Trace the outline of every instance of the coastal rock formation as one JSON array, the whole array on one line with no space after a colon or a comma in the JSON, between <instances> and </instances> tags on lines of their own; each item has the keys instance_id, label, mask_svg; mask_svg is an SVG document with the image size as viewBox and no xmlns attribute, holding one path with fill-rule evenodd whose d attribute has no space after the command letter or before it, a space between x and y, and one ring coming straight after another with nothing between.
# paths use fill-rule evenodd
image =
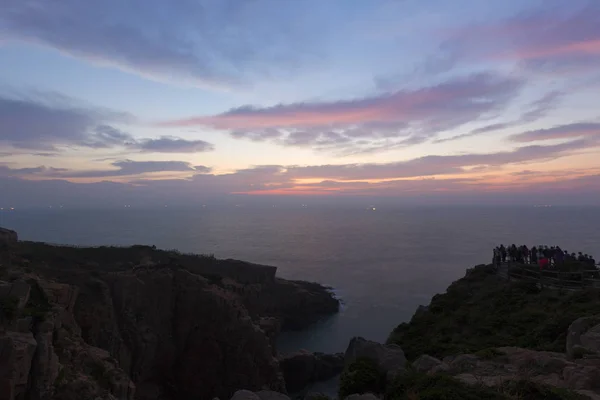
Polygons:
<instances>
[{"instance_id":1,"label":"coastal rock formation","mask_svg":"<svg viewBox=\"0 0 600 400\"><path fill-rule=\"evenodd\" d=\"M15 231L3 228L0 227L0 246L7 246L16 244L18 241L18 236L16 232Z\"/></svg>"},{"instance_id":2,"label":"coastal rock formation","mask_svg":"<svg viewBox=\"0 0 600 400\"><path fill-rule=\"evenodd\" d=\"M235 392L231 400L290 400L290 398L286 395L278 392L270 391L263 390L258 392L254 392L247 390L240 390Z\"/></svg>"},{"instance_id":3,"label":"coastal rock formation","mask_svg":"<svg viewBox=\"0 0 600 400\"><path fill-rule=\"evenodd\" d=\"M375 361L379 369L385 373L393 373L405 369L406 358L402 349L398 345L392 344L383 344L376 342L367 340L361 337L354 337L351 340L345 353L345 363L350 364L358 358L367 358Z\"/></svg>"},{"instance_id":4,"label":"coastal rock formation","mask_svg":"<svg viewBox=\"0 0 600 400\"><path fill-rule=\"evenodd\" d=\"M472 354L463 354L444 358L444 363L447 364L446 373L454 376L464 383L475 385L498 386L506 382L525 377L534 382L577 391L584 390L600 393L600 359L594 359L569 361L566 355L561 353L538 351L513 347L503 347L492 349L480 355ZM421 372L432 374L437 373L436 368L443 364L423 361L419 363Z\"/></svg>"},{"instance_id":5,"label":"coastal rock formation","mask_svg":"<svg viewBox=\"0 0 600 400\"><path fill-rule=\"evenodd\" d=\"M317 284L283 280L275 277L276 268L241 262L217 260L209 256L182 255L176 252L164 252L148 246L135 246L128 248L71 248L20 241L11 251L10 282L0 282L0 299L6 298L1 309L0 324L7 332L0 334L0 350L11 357L0 360L0 392L11 393L9 400L25 396L33 400L60 399L134 399L149 400L229 398L240 388L252 390L262 398L285 398L286 388L274 345L281 329L301 328L338 309L339 303L327 289ZM313 375L317 377L330 373L327 357L323 357Z\"/></svg>"},{"instance_id":6,"label":"coastal rock formation","mask_svg":"<svg viewBox=\"0 0 600 400\"><path fill-rule=\"evenodd\" d=\"M567 333L566 352L570 359L582 358L585 356L596 355L600 355L600 317L596 316L592 317L583 317L576 320L570 325Z\"/></svg>"},{"instance_id":7,"label":"coastal rock formation","mask_svg":"<svg viewBox=\"0 0 600 400\"><path fill-rule=\"evenodd\" d=\"M379 398L373 394L372 393L368 393L366 394L354 394L349 396L344 399L346 400L379 400Z\"/></svg>"},{"instance_id":8,"label":"coastal rock formation","mask_svg":"<svg viewBox=\"0 0 600 400\"><path fill-rule=\"evenodd\" d=\"M106 349L115 357L136 383L140 399L158 398L159 394L175 398L208 398L212 396L228 397L241 387L257 390L266 387L285 392L284 382L267 336L252 320L235 294L211 283L206 279L183 269L167 267L143 268L107 275L103 281L93 280L82 288L82 301L77 308L76 316L88 341Z\"/></svg>"},{"instance_id":9,"label":"coastal rock formation","mask_svg":"<svg viewBox=\"0 0 600 400\"><path fill-rule=\"evenodd\" d=\"M304 351L299 351L299 352L287 355L280 359L280 364L286 384L287 390L292 393L301 390L311 383L332 378L342 372L344 365L344 353L331 354L315 353Z\"/></svg>"},{"instance_id":10,"label":"coastal rock formation","mask_svg":"<svg viewBox=\"0 0 600 400\"><path fill-rule=\"evenodd\" d=\"M428 355L421 355L418 359L414 361L412 365L415 370L419 372L441 372L448 369L448 366L440 360L435 358Z\"/></svg>"},{"instance_id":11,"label":"coastal rock formation","mask_svg":"<svg viewBox=\"0 0 600 400\"><path fill-rule=\"evenodd\" d=\"M21 280L11 283L4 283L0 301L2 305L1 313L0 349L0 400L13 400L22 398L43 400L52 398L68 400L95 398L110 400L133 400L135 387L126 374L114 363L110 361L108 353L85 343L79 335L79 330L70 312L45 296L42 286L54 284L38 278L34 279L30 278L27 282Z\"/></svg>"}]
</instances>

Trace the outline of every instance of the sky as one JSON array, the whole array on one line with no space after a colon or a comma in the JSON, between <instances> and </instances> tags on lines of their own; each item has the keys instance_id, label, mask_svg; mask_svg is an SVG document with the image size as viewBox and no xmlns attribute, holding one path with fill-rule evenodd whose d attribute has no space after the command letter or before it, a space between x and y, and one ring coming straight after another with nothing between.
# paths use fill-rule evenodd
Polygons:
<instances>
[{"instance_id":1,"label":"sky","mask_svg":"<svg viewBox=\"0 0 600 400\"><path fill-rule=\"evenodd\" d=\"M600 0L510 0L499 2L472 0L177 0L105 0L100 2L29 0L0 0L0 208L105 205L199 205L205 202L272 202L283 199L304 203L312 200L373 202L380 201L392 204L600 204Z\"/></svg>"}]
</instances>

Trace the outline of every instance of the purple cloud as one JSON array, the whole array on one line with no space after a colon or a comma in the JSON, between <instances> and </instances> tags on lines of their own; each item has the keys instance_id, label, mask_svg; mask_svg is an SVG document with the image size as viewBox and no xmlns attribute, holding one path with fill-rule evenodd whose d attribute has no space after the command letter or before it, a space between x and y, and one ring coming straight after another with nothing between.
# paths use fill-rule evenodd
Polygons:
<instances>
[{"instance_id":1,"label":"purple cloud","mask_svg":"<svg viewBox=\"0 0 600 400\"><path fill-rule=\"evenodd\" d=\"M545 3L539 7L519 14L509 19L494 23L477 24L461 28L439 47L446 53L445 58L449 60L445 70L451 69L461 62L468 61L517 61L521 67L536 72L567 73L577 73L583 71L593 72L600 61L600 3L594 0L574 0L557 7L548 7Z\"/></svg>"},{"instance_id":2,"label":"purple cloud","mask_svg":"<svg viewBox=\"0 0 600 400\"><path fill-rule=\"evenodd\" d=\"M132 124L136 118L126 113L96 108L85 108L74 105L75 101L59 95L44 94L33 97L9 98L0 96L0 147L9 147L13 149L34 150L36 154L43 154L47 156L54 154L62 147L77 147L97 149L122 148L141 152L170 153L194 153L214 150L213 144L200 140L187 140L175 137L165 136L158 138L136 138L129 133L115 127L110 124Z\"/></svg>"},{"instance_id":3,"label":"purple cloud","mask_svg":"<svg viewBox=\"0 0 600 400\"><path fill-rule=\"evenodd\" d=\"M309 59L314 62L312 41L299 40L316 37L318 33L305 30L303 25L294 20L302 6L290 3L282 4L264 0L232 1L180 0L167 6L161 0L131 1L108 0L84 4L77 0L63 0L54 4L43 0L4 0L0 17L0 29L3 33L3 39L31 42L57 49L64 53L101 65L113 66L158 80L169 81L176 80L204 86L236 86L244 84L255 76L274 76L283 68L292 69Z\"/></svg>"},{"instance_id":4,"label":"purple cloud","mask_svg":"<svg viewBox=\"0 0 600 400\"><path fill-rule=\"evenodd\" d=\"M559 139L588 138L589 141L593 140L600 141L600 123L593 123L581 122L551 127L553 128L535 130L524 132L510 136L510 140L517 142L528 142L544 140Z\"/></svg>"},{"instance_id":5,"label":"purple cloud","mask_svg":"<svg viewBox=\"0 0 600 400\"><path fill-rule=\"evenodd\" d=\"M383 150L393 147L403 147L423 142L443 131L453 129L469 122L475 121L493 112L501 110L517 95L523 84L519 79L487 73L482 73L453 79L437 85L413 90L404 90L361 99L322 103L300 103L261 108L249 106L240 107L218 115L191 118L162 123L161 126L205 126L228 131L236 138L246 138L256 141L269 141L285 146L313 147L319 150L332 150L342 153Z\"/></svg>"},{"instance_id":6,"label":"purple cloud","mask_svg":"<svg viewBox=\"0 0 600 400\"><path fill-rule=\"evenodd\" d=\"M551 111L555 109L564 96L564 93L559 91L551 91L546 94L525 107L526 109L518 119L513 121L495 123L486 125L482 127L474 129L467 133L462 134L447 138L443 138L435 140L434 143L440 143L452 141L480 135L522 125L536 121L546 116Z\"/></svg>"}]
</instances>

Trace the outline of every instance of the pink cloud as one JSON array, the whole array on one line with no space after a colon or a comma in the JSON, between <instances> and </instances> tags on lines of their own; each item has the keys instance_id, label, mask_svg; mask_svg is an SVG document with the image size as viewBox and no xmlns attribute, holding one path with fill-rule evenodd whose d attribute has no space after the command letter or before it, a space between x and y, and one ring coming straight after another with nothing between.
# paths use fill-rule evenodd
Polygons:
<instances>
[{"instance_id":1,"label":"pink cloud","mask_svg":"<svg viewBox=\"0 0 600 400\"><path fill-rule=\"evenodd\" d=\"M584 138L595 139L600 142L600 123L574 123L572 124L561 125L546 129L533 130L513 135L509 138L513 141L518 142L529 142L543 140L561 139Z\"/></svg>"},{"instance_id":2,"label":"pink cloud","mask_svg":"<svg viewBox=\"0 0 600 400\"><path fill-rule=\"evenodd\" d=\"M413 90L403 90L365 98L332 102L299 103L260 108L249 106L232 109L219 115L193 117L174 121L168 121L158 124L166 127L203 126L221 130L228 130L234 137L260 141L268 140L286 146L308 146L329 150L333 149L368 150L410 145L420 143L442 131L452 129L485 116L492 112L502 109L517 95L523 84L520 79L489 73L480 73L447 81L436 85Z\"/></svg>"},{"instance_id":3,"label":"pink cloud","mask_svg":"<svg viewBox=\"0 0 600 400\"><path fill-rule=\"evenodd\" d=\"M501 60L512 60L519 61L523 67L535 70L570 71L590 70L600 62L600 3L596 1L582 1L574 0L563 8L553 8L545 6L494 24L468 26L449 34L450 38L445 43L444 48L451 49L449 58L458 61L464 59L470 60L479 59L496 61Z\"/></svg>"}]
</instances>

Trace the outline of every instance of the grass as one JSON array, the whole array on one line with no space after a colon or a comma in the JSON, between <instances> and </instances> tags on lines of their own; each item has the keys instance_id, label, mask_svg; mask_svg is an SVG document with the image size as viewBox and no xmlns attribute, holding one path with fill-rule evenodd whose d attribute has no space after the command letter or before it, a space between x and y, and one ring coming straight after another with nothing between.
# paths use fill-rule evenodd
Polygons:
<instances>
[{"instance_id":1,"label":"grass","mask_svg":"<svg viewBox=\"0 0 600 400\"><path fill-rule=\"evenodd\" d=\"M467 353L474 353L495 347L512 346L551 351L564 351L567 329L574 320L580 317L600 314L600 290L590 288L585 290L566 292L550 289L541 290L529 283L508 282L496 276L490 266L480 266L470 270L465 277L453 283L444 294L434 295L428 310L415 314L409 323L397 325L387 342L400 344L408 359L413 360L424 353L439 358L446 356Z\"/></svg>"},{"instance_id":2,"label":"grass","mask_svg":"<svg viewBox=\"0 0 600 400\"><path fill-rule=\"evenodd\" d=\"M344 399L351 394L376 393L380 393L384 391L385 387L385 374L382 372L374 361L368 358L359 358L347 366L340 376L339 398Z\"/></svg>"}]
</instances>

